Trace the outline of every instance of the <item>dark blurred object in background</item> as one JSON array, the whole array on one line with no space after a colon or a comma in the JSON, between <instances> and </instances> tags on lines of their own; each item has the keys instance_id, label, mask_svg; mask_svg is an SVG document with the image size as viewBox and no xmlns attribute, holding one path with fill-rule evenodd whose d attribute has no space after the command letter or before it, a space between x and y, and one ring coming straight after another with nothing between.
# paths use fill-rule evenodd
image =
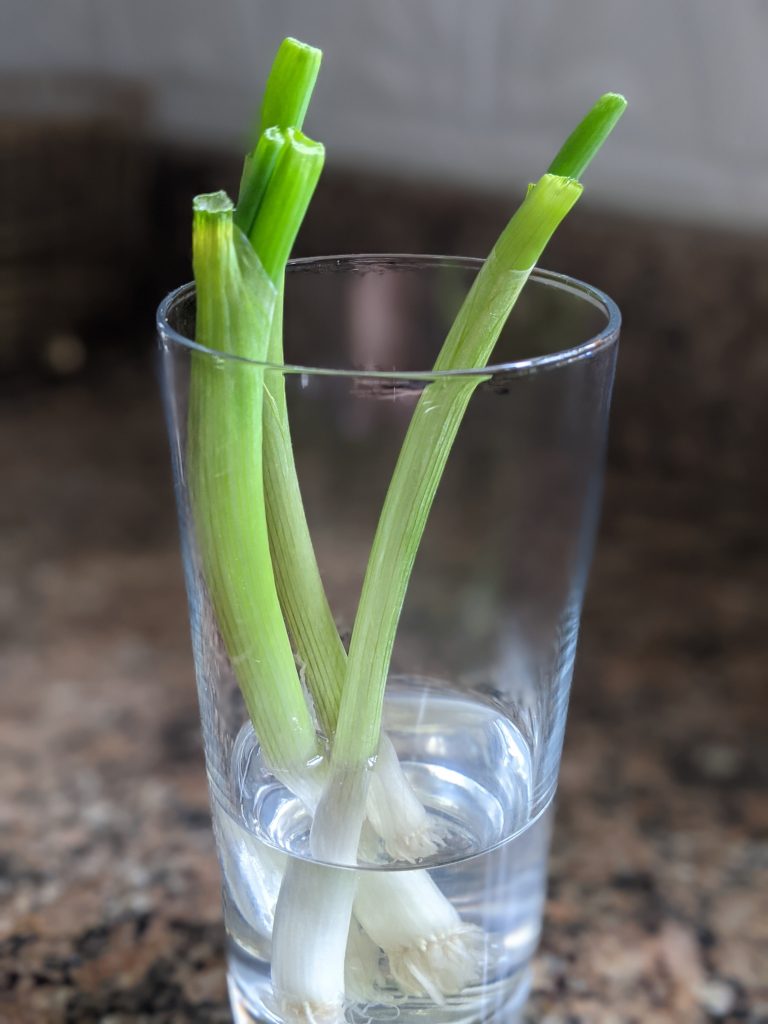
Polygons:
<instances>
[{"instance_id":1,"label":"dark blurred object in background","mask_svg":"<svg viewBox=\"0 0 768 1024\"><path fill-rule=\"evenodd\" d=\"M147 91L135 82L100 76L44 73L4 75L0 79L0 226L0 372L37 365L58 376L77 371L86 360L86 340L92 327L116 329L127 317L139 277L147 238L147 196L149 153L145 133L148 105Z\"/></svg>"}]
</instances>

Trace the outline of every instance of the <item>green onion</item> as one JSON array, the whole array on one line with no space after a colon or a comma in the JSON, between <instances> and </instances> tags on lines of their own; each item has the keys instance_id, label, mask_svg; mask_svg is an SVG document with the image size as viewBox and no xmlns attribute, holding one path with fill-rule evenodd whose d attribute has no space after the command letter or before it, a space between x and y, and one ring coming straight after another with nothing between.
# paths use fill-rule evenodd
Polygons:
<instances>
[{"instance_id":1,"label":"green onion","mask_svg":"<svg viewBox=\"0 0 768 1024\"><path fill-rule=\"evenodd\" d=\"M282 372L269 373L264 411L264 470L267 517L277 587L283 612L302 664L322 731L330 740L335 729L346 663L346 655L326 597L309 532L293 460L291 438L288 422L284 378ZM273 329L270 361L281 361L276 350L278 331ZM278 310L276 324L282 319Z\"/></svg>"},{"instance_id":2,"label":"green onion","mask_svg":"<svg viewBox=\"0 0 768 1024\"><path fill-rule=\"evenodd\" d=\"M277 157L248 236L252 246L265 270L276 285L281 282L286 263L320 175L324 160L324 147L293 128L283 129L284 143Z\"/></svg>"},{"instance_id":3,"label":"green onion","mask_svg":"<svg viewBox=\"0 0 768 1024\"><path fill-rule=\"evenodd\" d=\"M260 113L260 132L272 126L302 128L322 60L322 51L289 36L281 43L274 60L266 85Z\"/></svg>"},{"instance_id":4,"label":"green onion","mask_svg":"<svg viewBox=\"0 0 768 1024\"><path fill-rule=\"evenodd\" d=\"M334 734L347 658L325 595L306 520L294 462L282 372L267 374L264 414L264 473L270 540L281 605L302 662L320 724L329 738ZM281 888L273 936L273 985L286 1015L296 1019L299 1006L311 1006L314 1017L331 1011L341 997L349 917L354 885L350 875L301 864L290 869ZM402 978L420 976L433 974L430 990L450 992L473 980L478 962L465 937L478 931L468 928L425 871L416 873L408 880L398 875L388 880L386 898L393 919L402 922L398 940L389 945L390 931L379 928L379 937L394 966L402 963ZM391 743L382 735L377 768L366 805L370 819L392 856L412 860L435 852L428 816L405 779ZM255 158L245 172L237 210L264 194L265 184L254 176ZM273 324L268 358L271 364L283 363L281 295ZM456 948L454 968L447 981L439 973L437 934ZM301 924L306 903L316 904L322 896L323 907L316 913L323 925L309 942ZM364 895L374 881L366 876L358 882L362 915L376 903L376 898ZM284 126L290 126L290 114L273 106L269 118ZM251 231L253 246L260 252L260 237ZM266 92L274 96L272 72ZM241 223L248 223L250 215L243 215ZM464 962L458 955L467 947Z\"/></svg>"},{"instance_id":5,"label":"green onion","mask_svg":"<svg viewBox=\"0 0 768 1024\"><path fill-rule=\"evenodd\" d=\"M234 219L237 227L248 236L253 228L257 213L263 199L278 158L285 145L286 139L285 133L277 127L270 127L262 133L254 150L246 156L243 171Z\"/></svg>"},{"instance_id":6,"label":"green onion","mask_svg":"<svg viewBox=\"0 0 768 1024\"><path fill-rule=\"evenodd\" d=\"M396 629L413 563L442 472L469 400L481 377L439 379L428 385L416 408L385 501L367 569L351 642L345 685L333 753L334 764L343 772L351 766L363 766L376 752L383 696ZM556 227L578 199L582 189L576 178L581 175L615 126L626 106L626 99L611 92L601 97L564 143L546 174L533 186L497 242L469 292L434 366L435 371L480 368L486 363L520 291Z\"/></svg>"},{"instance_id":7,"label":"green onion","mask_svg":"<svg viewBox=\"0 0 768 1024\"><path fill-rule=\"evenodd\" d=\"M283 373L275 372L268 375L264 417L264 477L270 540L277 586L283 612L303 667L321 728L329 739L334 734L347 658L325 594L306 519L293 455ZM238 200L238 212L257 253L266 235L263 222L259 232L252 232L251 206L267 187L262 175L271 175L273 170L257 157L262 138L275 130L272 126L297 131L303 124L322 58L321 51L289 37L281 44L268 78L260 115L261 139L247 159ZM283 363L282 314L284 282L282 273L274 279L280 290L269 344L268 361L275 366Z\"/></svg>"},{"instance_id":8,"label":"green onion","mask_svg":"<svg viewBox=\"0 0 768 1024\"><path fill-rule=\"evenodd\" d=\"M274 372L267 375L264 415L264 472L268 527L276 580L281 606L303 668L320 726L330 740L335 731L346 667L346 655L324 590L302 502L292 447L283 373ZM433 854L436 850L428 817L403 775L392 745L382 736L382 750L376 778L368 799L370 819L393 857L412 860ZM314 79L305 73L308 48L289 39L283 45L268 80L261 118L262 128L271 120L289 130L296 110L305 113ZM282 283L271 334L268 361L276 365L283 363L282 320ZM245 173L237 211L253 206L253 195L263 196L268 185L253 174L249 179ZM251 243L271 271L264 246L272 231L262 216L250 233ZM264 167L263 173L290 180L286 166L290 155L280 155L272 167L254 157L254 164ZM268 127L263 134L277 133L284 143L286 131ZM281 80L294 82L297 96L280 84ZM320 51L313 51L313 67L319 66ZM276 218L287 203L276 202ZM242 213L242 223L252 220L249 213ZM269 182L269 189L275 191L274 181Z\"/></svg>"},{"instance_id":9,"label":"green onion","mask_svg":"<svg viewBox=\"0 0 768 1024\"><path fill-rule=\"evenodd\" d=\"M204 574L228 652L266 758L275 772L294 776L317 751L314 726L298 676L277 593L266 525L262 448L265 369L255 365L228 363L217 366L196 355L193 362L191 391L195 400L190 416L194 489L192 497L199 543L205 562ZM198 301L197 337L202 343L261 364L267 361L279 281L325 159L323 146L290 129L266 131L255 151L267 153L270 159L253 158L268 180L250 183L250 246L233 223L233 205L223 193L196 198L193 243L193 258ZM290 729L300 729L301 764L289 753L291 733L283 709L293 708L295 723ZM286 734L285 750L280 746L280 734Z\"/></svg>"},{"instance_id":10,"label":"green onion","mask_svg":"<svg viewBox=\"0 0 768 1024\"><path fill-rule=\"evenodd\" d=\"M263 369L250 363L195 353L192 358L189 423L189 485L191 506L204 578L226 648L265 755L274 771L289 777L302 774L317 751L314 727L296 671L294 659L278 601L269 551L261 462ZM193 261L197 294L196 339L202 346L257 362L265 358L277 291L250 246L233 226L233 205L223 192L197 197L194 202Z\"/></svg>"},{"instance_id":11,"label":"green onion","mask_svg":"<svg viewBox=\"0 0 768 1024\"><path fill-rule=\"evenodd\" d=\"M377 749L384 691L395 633L413 563L442 472L468 403L483 374L440 378L428 384L414 412L385 502L368 564L351 643L339 718L332 753L332 771L312 823L311 846L314 856L331 860L354 858L363 824L364 795L369 766ZM507 317L550 236L581 194L581 185L571 178L548 174L531 187L473 284L435 364L435 371L482 368L490 356ZM407 991L414 984L437 1000L442 993L452 992L451 979L441 972L446 948L439 938L433 945L422 921L415 945L400 932L399 948L407 951L400 960L395 956L400 985ZM374 940L392 941L380 919L385 905L394 908L394 898L386 901L367 890L359 892L355 913ZM454 981L459 988L471 980L473 935L461 936L453 928L447 941L464 952L455 965ZM305 909L305 929L322 926L318 919L311 926ZM594 135L590 132L583 147L593 146ZM413 874L414 882L420 886L419 873Z\"/></svg>"},{"instance_id":12,"label":"green onion","mask_svg":"<svg viewBox=\"0 0 768 1024\"><path fill-rule=\"evenodd\" d=\"M563 144L548 169L548 173L577 179L581 178L585 170L604 143L625 111L627 104L626 100L621 94L607 93L601 96Z\"/></svg>"},{"instance_id":13,"label":"green onion","mask_svg":"<svg viewBox=\"0 0 768 1024\"><path fill-rule=\"evenodd\" d=\"M339 769L364 764L376 754L383 696L396 629L414 560L446 461L470 398L483 376L441 377L427 385L415 409L385 501L368 564L350 646L347 673L332 757ZM479 272L435 363L435 371L483 367L489 358L507 318L529 274L552 234L581 194L581 185L570 179L546 174L526 197Z\"/></svg>"}]
</instances>

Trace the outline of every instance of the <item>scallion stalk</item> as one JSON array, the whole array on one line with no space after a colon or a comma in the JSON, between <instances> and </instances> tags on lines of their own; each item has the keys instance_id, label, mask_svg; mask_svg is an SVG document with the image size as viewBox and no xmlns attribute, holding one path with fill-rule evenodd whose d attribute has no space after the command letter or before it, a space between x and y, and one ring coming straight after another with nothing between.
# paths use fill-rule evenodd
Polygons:
<instances>
[{"instance_id":1,"label":"scallion stalk","mask_svg":"<svg viewBox=\"0 0 768 1024\"><path fill-rule=\"evenodd\" d=\"M271 127L262 133L255 148L245 158L236 209L234 215L234 223L247 237L253 228L257 213L263 199L278 158L285 145L286 139L285 133L277 127Z\"/></svg>"},{"instance_id":2,"label":"scallion stalk","mask_svg":"<svg viewBox=\"0 0 768 1024\"><path fill-rule=\"evenodd\" d=\"M379 742L381 704L395 630L413 561L449 451L468 403L483 375L439 378L427 386L414 412L385 502L368 565L351 644L338 724L332 749L330 777L313 819L310 848L316 860L355 864L365 812L369 769ZM501 237L474 284L445 343L436 368L445 369L452 359L469 368L485 365L510 310L545 243L581 193L579 183L546 175L529 194ZM391 944L387 952L402 984L437 997L455 991L471 981L476 965L472 944L477 942L474 928L463 935L460 918L439 893L433 905L434 884L426 873L416 872L403 884L419 889L419 902L413 903L398 880L388 902L362 889L358 894L359 920L370 936ZM312 940L295 950L290 1004L296 1007L298 982L326 977L341 950L342 922L336 921L333 945L324 947L322 959L308 962L317 945ZM304 904L301 913L302 934L323 934L325 923L323 905ZM294 923L286 920L290 904L278 902L277 915L284 933L293 931ZM307 1006L324 998L325 989L305 990ZM337 965L332 975L338 980L342 969ZM442 904L437 925L435 919L437 903Z\"/></svg>"},{"instance_id":3,"label":"scallion stalk","mask_svg":"<svg viewBox=\"0 0 768 1024\"><path fill-rule=\"evenodd\" d=\"M281 44L274 59L265 88L260 113L260 133L271 126L302 128L322 61L322 53L319 49L289 36Z\"/></svg>"},{"instance_id":4,"label":"scallion stalk","mask_svg":"<svg viewBox=\"0 0 768 1024\"><path fill-rule=\"evenodd\" d=\"M334 737L346 667L346 655L324 590L304 510L292 446L283 373L268 373L264 413L264 472L268 527L277 587L284 615L302 664L320 726L329 740ZM246 161L236 214L242 225L253 225L252 208L259 204L278 162L263 140L286 139L285 130L301 128L321 59L321 52L289 38L280 47L267 82L261 114L262 135L253 153ZM392 857L413 860L431 855L437 850L429 819L405 778L390 742L382 735L377 781L369 796L369 815ZM284 279L274 279L280 288L270 340L267 361L278 366L284 362L282 316ZM266 267L269 263L261 248L270 231L263 218L258 226L245 229Z\"/></svg>"},{"instance_id":5,"label":"scallion stalk","mask_svg":"<svg viewBox=\"0 0 768 1024\"><path fill-rule=\"evenodd\" d=\"M262 433L263 368L237 359L216 359L203 353L192 354L188 447L190 501L205 582L229 657L262 747L274 772L289 777L300 776L317 751L314 727L298 676L278 600L270 556L263 490L261 443ZM257 362L265 357L277 292L250 245L233 225L233 206L224 193L197 196L194 203L193 259L197 296L196 340L203 346Z\"/></svg>"},{"instance_id":6,"label":"scallion stalk","mask_svg":"<svg viewBox=\"0 0 768 1024\"><path fill-rule=\"evenodd\" d=\"M368 770L377 748L384 691L395 632L415 556L445 463L472 393L483 378L481 373L466 376L440 377L427 386L415 410L384 505L368 565L353 633L332 757L332 772L313 820L311 843L315 856L343 861L355 855L363 823L364 796ZM435 364L435 370L479 369L486 364L511 309L550 236L581 194L581 184L570 177L548 173L531 188L479 273ZM428 946L421 921L419 946L405 939L406 958L393 960L405 990L412 982L436 996L452 989L441 968L451 962L458 977L471 956L471 936L463 946L453 927L449 941L436 933L434 953L426 962L418 955ZM559 157L565 169L582 169L594 153L596 135L591 111L589 132L573 134L581 142ZM358 896L359 919L387 912L385 899L367 903L366 894ZM367 924L385 943L394 940L376 918ZM612 104L597 119L612 126L618 118ZM322 927L320 920L310 921L305 907L304 928ZM447 951L460 950L452 962Z\"/></svg>"},{"instance_id":7,"label":"scallion stalk","mask_svg":"<svg viewBox=\"0 0 768 1024\"><path fill-rule=\"evenodd\" d=\"M621 94L607 93L601 96L565 141L548 168L548 173L576 179L580 179L584 172L613 130L626 109L627 101Z\"/></svg>"},{"instance_id":8,"label":"scallion stalk","mask_svg":"<svg viewBox=\"0 0 768 1024\"><path fill-rule=\"evenodd\" d=\"M264 269L278 288L282 279L286 263L320 175L324 160L324 147L293 128L280 129L285 141L277 156L255 218L248 234L248 238Z\"/></svg>"},{"instance_id":9,"label":"scallion stalk","mask_svg":"<svg viewBox=\"0 0 768 1024\"><path fill-rule=\"evenodd\" d=\"M346 661L346 655L325 594L306 519L293 454L283 373L270 373L264 411L264 472L269 534L278 591L283 612L304 670L321 728L330 740L335 729ZM276 132L284 139L286 130L300 131L307 111L322 59L322 51L289 37L280 45L267 80L259 118L259 138L255 148L246 160L237 206L244 228L257 252L268 237L264 222L256 231L250 211L256 197L263 195L274 169L258 156L264 137ZM279 291L267 355L269 363L280 366L284 361L282 319L284 276L281 268L272 276Z\"/></svg>"},{"instance_id":10,"label":"scallion stalk","mask_svg":"<svg viewBox=\"0 0 768 1024\"><path fill-rule=\"evenodd\" d=\"M319 175L324 157L323 147L291 129L264 134L266 156L253 161L268 180L251 183L250 245L233 222L233 205L223 192L197 197L194 204L193 259L197 296L196 338L204 345L250 361L216 361L194 354L190 390L190 495L206 583L228 653L261 745L272 770L300 792L307 763L318 751L315 729L298 674L278 598L270 552L264 496L262 445L265 370L256 364L266 361L277 298L275 280L280 278Z\"/></svg>"},{"instance_id":11,"label":"scallion stalk","mask_svg":"<svg viewBox=\"0 0 768 1024\"><path fill-rule=\"evenodd\" d=\"M440 377L427 385L416 407L386 497L369 560L352 635L341 706L332 755L336 784L329 784L328 799L346 788L342 780L351 773L365 771L378 746L383 696L396 629L415 557L447 458L471 396L483 378L479 373L466 376ZM486 364L508 315L545 245L583 190L577 181L546 174L529 193L501 236L475 280L435 364L435 371L480 368ZM338 835L339 808L327 816L330 830ZM316 825L324 829L323 802L317 812Z\"/></svg>"},{"instance_id":12,"label":"scallion stalk","mask_svg":"<svg viewBox=\"0 0 768 1024\"><path fill-rule=\"evenodd\" d=\"M369 560L351 642L340 712L332 755L336 782L330 781L327 791L329 808L346 786L344 781L350 772L364 771L377 749L385 685L395 634L415 556L447 458L469 400L483 376L440 377L427 386L416 408L387 494ZM437 372L484 367L509 314L530 273L552 234L580 196L582 187L575 177L582 173L617 122L627 103L620 95L607 94L598 101L566 141L551 165L561 173L546 173L529 191L477 276L433 367ZM316 826L323 828L323 800L316 816ZM321 846L326 846L326 837L317 837Z\"/></svg>"}]
</instances>

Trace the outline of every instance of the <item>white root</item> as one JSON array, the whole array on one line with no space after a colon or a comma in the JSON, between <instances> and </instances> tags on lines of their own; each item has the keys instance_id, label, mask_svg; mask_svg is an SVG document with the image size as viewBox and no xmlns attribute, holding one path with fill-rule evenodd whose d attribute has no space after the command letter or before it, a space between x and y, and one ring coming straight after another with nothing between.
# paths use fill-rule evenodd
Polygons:
<instances>
[{"instance_id":1,"label":"white root","mask_svg":"<svg viewBox=\"0 0 768 1024\"><path fill-rule=\"evenodd\" d=\"M383 734L376 769L371 775L367 792L365 775L355 771L330 776L321 798L318 777L304 781L300 797L315 813L310 845L316 861L291 860L281 885L272 940L272 979L280 1014L293 1024L342 1024L344 994L362 1002L380 997L382 952L386 956L391 976L405 995L426 996L438 1004L479 979L483 930L465 923L426 871L359 871L329 867L327 863L354 864L358 854L359 823L366 815L360 852L372 855L382 838L390 855L410 862L433 854L439 848L426 811L410 787L391 741Z\"/></svg>"},{"instance_id":2,"label":"white root","mask_svg":"<svg viewBox=\"0 0 768 1024\"><path fill-rule=\"evenodd\" d=\"M390 972L401 989L407 994L428 996L438 1005L444 1004L446 997L458 993L471 984L480 980L479 963L483 939L481 930L475 926L462 924L450 932L434 935L429 939L422 939L417 946L402 947L389 953Z\"/></svg>"},{"instance_id":3,"label":"white root","mask_svg":"<svg viewBox=\"0 0 768 1024\"><path fill-rule=\"evenodd\" d=\"M350 928L346 954L345 977L345 989L347 998L355 1002L366 1003L380 1000L382 990L386 983L386 976L380 965L383 955L381 950L361 927L357 920L353 917Z\"/></svg>"},{"instance_id":4,"label":"white root","mask_svg":"<svg viewBox=\"0 0 768 1024\"><path fill-rule=\"evenodd\" d=\"M438 1004L444 1004L446 996L455 994L479 979L481 951L484 939L482 929L463 922L458 913L425 870L403 872L362 872L354 905L355 916L370 937L387 954L391 975L406 994L428 996Z\"/></svg>"},{"instance_id":5,"label":"white root","mask_svg":"<svg viewBox=\"0 0 768 1024\"><path fill-rule=\"evenodd\" d=\"M387 852L393 859L412 863L434 855L441 845L438 836L423 805L414 792L400 765L394 746L386 733L382 733L375 768L371 775L366 804L366 812L369 822L384 842Z\"/></svg>"}]
</instances>

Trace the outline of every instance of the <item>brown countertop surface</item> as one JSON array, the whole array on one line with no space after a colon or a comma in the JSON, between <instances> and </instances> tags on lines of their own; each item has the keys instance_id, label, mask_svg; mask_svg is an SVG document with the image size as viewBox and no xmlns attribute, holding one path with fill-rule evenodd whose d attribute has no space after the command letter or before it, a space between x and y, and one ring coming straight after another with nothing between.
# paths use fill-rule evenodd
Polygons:
<instances>
[{"instance_id":1,"label":"brown countertop surface","mask_svg":"<svg viewBox=\"0 0 768 1024\"><path fill-rule=\"evenodd\" d=\"M585 613L562 771L544 936L537 961L528 1024L695 1024L710 1021L768 1023L768 657L768 572L763 451L757 428L766 418L764 325L768 320L768 262L764 248L689 231L653 230L585 217L559 236L548 265L586 277L615 294L627 313L602 526ZM5 1024L213 1024L230 1020L225 988L224 942L166 444L151 361L134 356L60 387L32 389L0 405L0 1023ZM494 203L460 208L444 232L446 197L398 203L372 188L360 198L399 239L361 237L330 184L325 206L307 227L307 252L315 251L333 211L338 251L377 248L483 252L500 222ZM408 237L418 207L420 235ZM198 175L187 195L209 184Z\"/></svg>"},{"instance_id":2,"label":"brown countertop surface","mask_svg":"<svg viewBox=\"0 0 768 1024\"><path fill-rule=\"evenodd\" d=\"M16 1024L227 1021L218 877L209 822L179 556L160 412L149 365L144 372L114 369L100 381L30 395L5 404L0 431L15 451L3 465L0 734L0 1020ZM768 831L765 660L768 549L755 506L729 489L697 489L696 481L609 473L603 526L587 605L563 767L544 937L537 963L529 1020L547 1024L768 1020Z\"/></svg>"}]
</instances>

